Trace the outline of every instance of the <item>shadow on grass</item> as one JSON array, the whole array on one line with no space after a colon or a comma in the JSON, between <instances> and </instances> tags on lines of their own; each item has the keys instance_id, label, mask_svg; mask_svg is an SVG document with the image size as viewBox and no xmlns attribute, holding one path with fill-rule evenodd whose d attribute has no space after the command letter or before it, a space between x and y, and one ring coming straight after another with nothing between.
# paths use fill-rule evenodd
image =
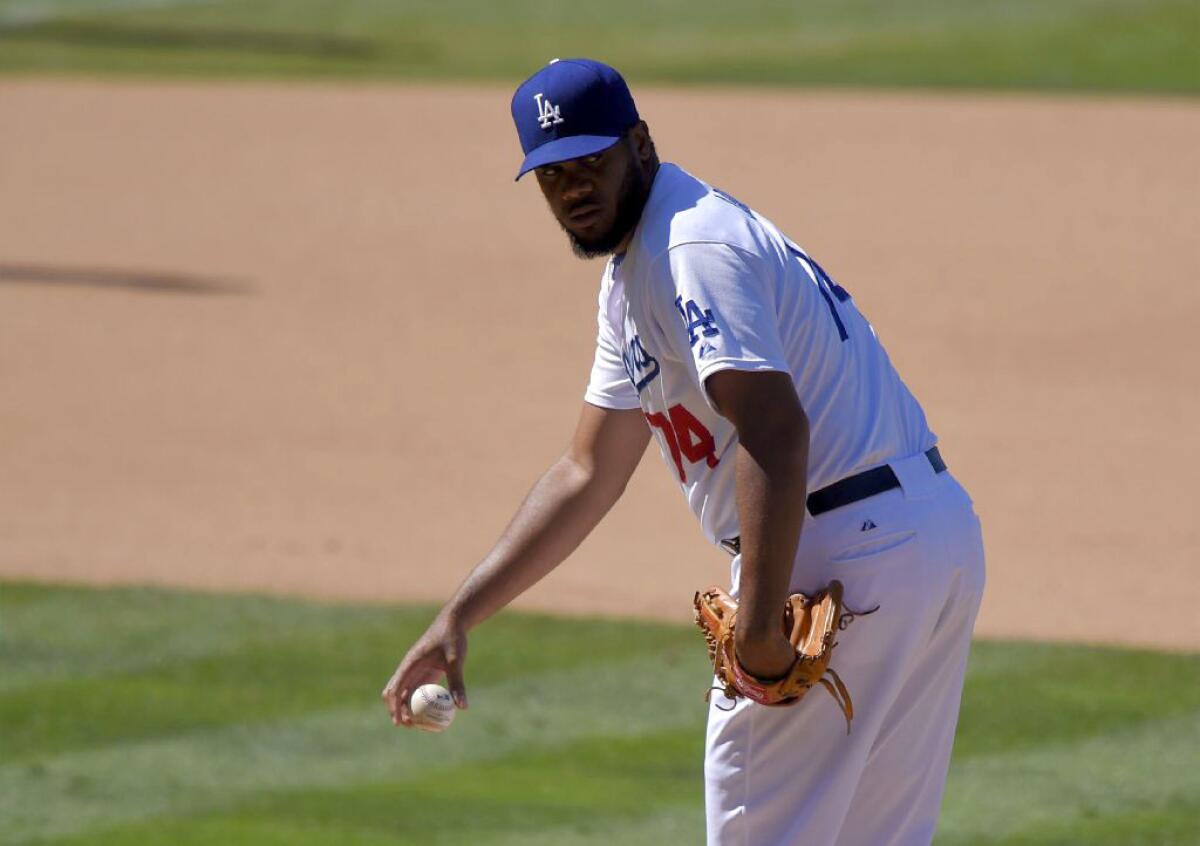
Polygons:
<instances>
[{"instance_id":1,"label":"shadow on grass","mask_svg":"<svg viewBox=\"0 0 1200 846\"><path fill-rule=\"evenodd\" d=\"M93 21L55 21L41 23L0 25L0 41L20 41L61 44L92 48L186 50L258 53L318 58L363 60L377 58L379 51L377 44L369 39L320 33L287 32L232 28L161 26ZM431 52L429 46L415 42L404 48Z\"/></svg>"},{"instance_id":2,"label":"shadow on grass","mask_svg":"<svg viewBox=\"0 0 1200 846\"><path fill-rule=\"evenodd\" d=\"M95 268L76 268L44 265L0 263L0 283L31 284L51 284L106 288L122 288L164 293L195 294L248 294L253 292L253 286L247 282L230 279L184 275L186 274Z\"/></svg>"}]
</instances>

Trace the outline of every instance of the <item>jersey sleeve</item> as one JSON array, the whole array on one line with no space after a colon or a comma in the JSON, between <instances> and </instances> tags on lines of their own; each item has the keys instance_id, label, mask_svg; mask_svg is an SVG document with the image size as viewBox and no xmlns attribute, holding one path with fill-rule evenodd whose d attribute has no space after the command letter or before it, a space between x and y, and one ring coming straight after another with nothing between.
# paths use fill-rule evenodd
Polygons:
<instances>
[{"instance_id":1,"label":"jersey sleeve","mask_svg":"<svg viewBox=\"0 0 1200 846\"><path fill-rule=\"evenodd\" d=\"M608 288L601 289L597 320L598 328L594 358L584 398L589 404L610 409L631 409L640 407L638 395L627 374L616 332L608 316L607 300Z\"/></svg>"},{"instance_id":2,"label":"jersey sleeve","mask_svg":"<svg viewBox=\"0 0 1200 846\"><path fill-rule=\"evenodd\" d=\"M773 287L776 273L762 258L725 243L686 243L673 247L660 261L656 275L655 311L668 343L679 360L693 362L698 384L707 399L704 381L716 371L730 370L790 372L782 342Z\"/></svg>"}]
</instances>

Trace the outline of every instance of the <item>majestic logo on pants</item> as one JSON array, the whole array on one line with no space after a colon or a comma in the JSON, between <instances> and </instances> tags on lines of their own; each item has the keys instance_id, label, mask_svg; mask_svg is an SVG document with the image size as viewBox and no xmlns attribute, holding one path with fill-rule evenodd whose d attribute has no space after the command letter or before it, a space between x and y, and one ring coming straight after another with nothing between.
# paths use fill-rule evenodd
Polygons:
<instances>
[{"instance_id":1,"label":"majestic logo on pants","mask_svg":"<svg viewBox=\"0 0 1200 846\"><path fill-rule=\"evenodd\" d=\"M547 99L543 100L543 93L539 93L534 95L537 103L540 128L548 129L553 125L560 124L564 122L560 112L560 107L554 105Z\"/></svg>"}]
</instances>

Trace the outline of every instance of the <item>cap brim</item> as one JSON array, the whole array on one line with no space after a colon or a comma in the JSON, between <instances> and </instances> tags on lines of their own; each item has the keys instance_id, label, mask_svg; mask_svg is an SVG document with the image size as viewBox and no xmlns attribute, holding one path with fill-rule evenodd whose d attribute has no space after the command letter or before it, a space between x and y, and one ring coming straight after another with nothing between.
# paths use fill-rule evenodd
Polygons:
<instances>
[{"instance_id":1,"label":"cap brim","mask_svg":"<svg viewBox=\"0 0 1200 846\"><path fill-rule=\"evenodd\" d=\"M620 141L620 136L579 135L562 138L541 145L526 156L515 179L519 180L527 172L536 168L602 152Z\"/></svg>"}]
</instances>

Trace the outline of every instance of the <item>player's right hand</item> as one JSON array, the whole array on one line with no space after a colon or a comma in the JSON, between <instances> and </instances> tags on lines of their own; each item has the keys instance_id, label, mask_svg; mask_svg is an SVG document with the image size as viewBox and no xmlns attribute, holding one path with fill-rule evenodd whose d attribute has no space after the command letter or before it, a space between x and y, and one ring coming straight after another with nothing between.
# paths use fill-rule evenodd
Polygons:
<instances>
[{"instance_id":1,"label":"player's right hand","mask_svg":"<svg viewBox=\"0 0 1200 846\"><path fill-rule=\"evenodd\" d=\"M438 682L444 674L447 687L457 707L463 710L468 706L463 676L467 645L466 630L447 615L441 614L409 650L383 689L382 696L390 714L394 725L412 727L412 716L409 704L413 691L424 684Z\"/></svg>"}]
</instances>

